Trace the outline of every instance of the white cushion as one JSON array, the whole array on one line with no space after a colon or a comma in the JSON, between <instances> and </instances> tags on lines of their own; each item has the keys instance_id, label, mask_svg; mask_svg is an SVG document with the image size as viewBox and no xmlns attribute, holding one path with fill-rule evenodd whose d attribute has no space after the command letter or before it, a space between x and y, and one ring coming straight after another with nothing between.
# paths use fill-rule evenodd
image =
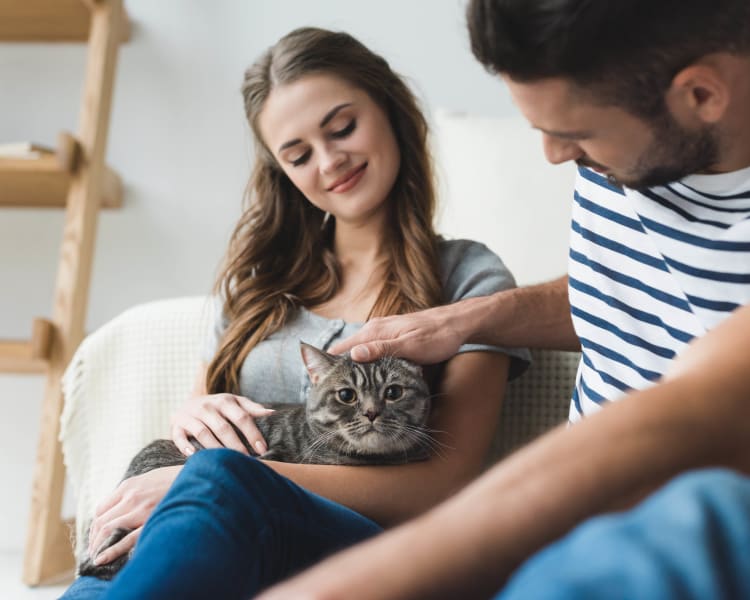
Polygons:
<instances>
[{"instance_id":1,"label":"white cushion","mask_svg":"<svg viewBox=\"0 0 750 600\"><path fill-rule=\"evenodd\" d=\"M557 166L549 165L544 156L541 136L522 117L498 118L463 115L439 110L434 115L436 156L441 202L438 230L449 237L474 239L483 242L500 256L513 273L519 285L550 280L566 273L571 205L575 168L572 163Z\"/></svg>"}]
</instances>

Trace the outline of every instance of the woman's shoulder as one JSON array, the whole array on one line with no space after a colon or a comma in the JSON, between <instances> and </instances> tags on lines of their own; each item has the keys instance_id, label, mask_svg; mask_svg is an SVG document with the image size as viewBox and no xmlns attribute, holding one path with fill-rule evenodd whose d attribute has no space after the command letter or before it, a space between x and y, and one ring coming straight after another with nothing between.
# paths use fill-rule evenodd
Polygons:
<instances>
[{"instance_id":1,"label":"woman's shoulder","mask_svg":"<svg viewBox=\"0 0 750 600\"><path fill-rule=\"evenodd\" d=\"M468 239L447 239L440 237L438 243L438 248L440 265L443 275L448 275L457 269L467 268L471 270L491 266L507 269L499 256L483 243Z\"/></svg>"},{"instance_id":2,"label":"woman's shoulder","mask_svg":"<svg viewBox=\"0 0 750 600\"><path fill-rule=\"evenodd\" d=\"M446 301L454 301L463 298L491 294L498 291L511 288L516 286L513 276L500 257L483 243L466 239L448 239L440 238L438 244L441 275Z\"/></svg>"}]
</instances>

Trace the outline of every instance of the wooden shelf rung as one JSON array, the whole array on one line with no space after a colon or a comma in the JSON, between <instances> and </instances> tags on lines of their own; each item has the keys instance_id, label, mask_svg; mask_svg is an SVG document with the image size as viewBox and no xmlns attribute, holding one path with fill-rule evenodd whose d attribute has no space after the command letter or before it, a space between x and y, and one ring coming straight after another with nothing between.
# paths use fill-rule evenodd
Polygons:
<instances>
[{"instance_id":1,"label":"wooden shelf rung","mask_svg":"<svg viewBox=\"0 0 750 600\"><path fill-rule=\"evenodd\" d=\"M24 159L18 158L0 158L0 207L63 208L66 204L68 190L73 174L61 167L59 154L42 154L37 158ZM105 165L102 180L102 208L121 208L123 191L121 179L114 170Z\"/></svg>"},{"instance_id":2,"label":"wooden shelf rung","mask_svg":"<svg viewBox=\"0 0 750 600\"><path fill-rule=\"evenodd\" d=\"M102 180L102 207L113 209L122 207L124 193L122 180L115 170L105 165Z\"/></svg>"},{"instance_id":3,"label":"wooden shelf rung","mask_svg":"<svg viewBox=\"0 0 750 600\"><path fill-rule=\"evenodd\" d=\"M0 372L5 373L17 373L21 374L30 373L43 373L47 367L47 360L40 358L32 358L32 342L18 341L0 340Z\"/></svg>"},{"instance_id":4,"label":"wooden shelf rung","mask_svg":"<svg viewBox=\"0 0 750 600\"><path fill-rule=\"evenodd\" d=\"M0 0L0 42L84 42L88 40L91 20L91 11L96 9L96 5L106 0ZM121 32L120 41L127 41L130 37L130 25L126 13L121 22Z\"/></svg>"},{"instance_id":5,"label":"wooden shelf rung","mask_svg":"<svg viewBox=\"0 0 750 600\"><path fill-rule=\"evenodd\" d=\"M54 332L54 324L49 320L42 318L34 318L32 328L32 338L30 343L31 359L41 359L45 361L49 359L51 345Z\"/></svg>"},{"instance_id":6,"label":"wooden shelf rung","mask_svg":"<svg viewBox=\"0 0 750 600\"><path fill-rule=\"evenodd\" d=\"M82 149L80 144L76 138L70 133L66 131L62 131L58 136L58 142L55 155L57 159L58 165L62 171L69 173L75 173L79 165L82 153Z\"/></svg>"},{"instance_id":7,"label":"wooden shelf rung","mask_svg":"<svg viewBox=\"0 0 750 600\"><path fill-rule=\"evenodd\" d=\"M11 373L36 373L45 371L49 357L51 344L54 333L54 325L51 321L41 318L37 318L33 321L31 341L9 340L0 340L0 372Z\"/></svg>"}]
</instances>

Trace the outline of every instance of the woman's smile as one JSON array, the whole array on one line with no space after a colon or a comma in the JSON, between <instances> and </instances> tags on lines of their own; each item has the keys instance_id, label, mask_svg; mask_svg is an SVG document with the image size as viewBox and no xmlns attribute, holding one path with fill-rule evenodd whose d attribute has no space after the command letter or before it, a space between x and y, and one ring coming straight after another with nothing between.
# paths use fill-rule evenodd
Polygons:
<instances>
[{"instance_id":1,"label":"woman's smile","mask_svg":"<svg viewBox=\"0 0 750 600\"><path fill-rule=\"evenodd\" d=\"M362 178L369 163L366 162L361 165L351 170L335 181L332 185L327 188L327 191L338 193L343 193L348 191L355 187Z\"/></svg>"}]
</instances>

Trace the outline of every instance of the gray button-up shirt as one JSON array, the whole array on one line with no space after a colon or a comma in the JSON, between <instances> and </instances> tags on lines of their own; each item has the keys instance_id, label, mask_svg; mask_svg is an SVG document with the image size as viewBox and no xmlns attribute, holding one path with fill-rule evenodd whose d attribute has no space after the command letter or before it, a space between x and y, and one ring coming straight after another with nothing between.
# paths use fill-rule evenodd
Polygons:
<instances>
[{"instance_id":1,"label":"gray button-up shirt","mask_svg":"<svg viewBox=\"0 0 750 600\"><path fill-rule=\"evenodd\" d=\"M261 342L251 351L242 366L240 376L240 393L258 402L304 402L310 383L300 355L299 342L303 341L325 350L334 342L349 337L361 328L363 324L325 318L301 307L295 316L284 327ZM445 302L449 303L471 297L488 295L501 290L515 287L513 276L498 257L484 245L470 240L442 240L439 247L440 251L441 273ZM458 352L483 351L505 353L512 357L511 378L521 374L530 360L527 350L466 343ZM214 316L203 357L206 362L211 361L226 326L221 298L214 298Z\"/></svg>"}]
</instances>

